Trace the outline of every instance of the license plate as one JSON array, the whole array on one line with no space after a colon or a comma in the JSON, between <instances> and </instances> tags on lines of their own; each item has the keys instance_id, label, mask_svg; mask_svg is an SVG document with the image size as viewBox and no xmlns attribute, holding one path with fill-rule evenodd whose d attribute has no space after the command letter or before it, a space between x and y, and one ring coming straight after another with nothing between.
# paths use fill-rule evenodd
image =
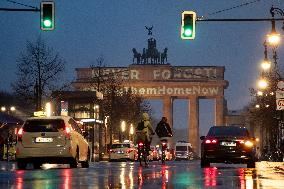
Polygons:
<instances>
[{"instance_id":1,"label":"license plate","mask_svg":"<svg viewBox=\"0 0 284 189\"><path fill-rule=\"evenodd\" d=\"M47 138L37 137L35 140L35 142L41 143L45 143L46 141L46 143L51 142L53 142L53 138Z\"/></svg>"},{"instance_id":2,"label":"license plate","mask_svg":"<svg viewBox=\"0 0 284 189\"><path fill-rule=\"evenodd\" d=\"M221 145L226 146L236 146L236 143L234 142L221 142Z\"/></svg>"}]
</instances>

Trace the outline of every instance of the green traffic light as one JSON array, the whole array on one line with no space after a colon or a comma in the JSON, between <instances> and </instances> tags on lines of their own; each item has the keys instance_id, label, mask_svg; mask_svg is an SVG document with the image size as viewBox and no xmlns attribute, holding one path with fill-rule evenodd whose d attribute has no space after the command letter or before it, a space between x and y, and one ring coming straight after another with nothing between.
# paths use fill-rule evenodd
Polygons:
<instances>
[{"instance_id":1,"label":"green traffic light","mask_svg":"<svg viewBox=\"0 0 284 189\"><path fill-rule=\"evenodd\" d=\"M184 31L184 35L185 37L189 37L192 36L192 29L190 28L185 28Z\"/></svg>"},{"instance_id":2,"label":"green traffic light","mask_svg":"<svg viewBox=\"0 0 284 189\"><path fill-rule=\"evenodd\" d=\"M196 13L193 11L185 11L182 13L182 17L181 38L184 39L188 39L193 40L195 37L195 27L196 17Z\"/></svg>"},{"instance_id":3,"label":"green traffic light","mask_svg":"<svg viewBox=\"0 0 284 189\"><path fill-rule=\"evenodd\" d=\"M51 20L47 19L48 20L44 20L43 23L44 27L48 27L48 28L52 27L52 23Z\"/></svg>"},{"instance_id":4,"label":"green traffic light","mask_svg":"<svg viewBox=\"0 0 284 189\"><path fill-rule=\"evenodd\" d=\"M40 24L41 30L46 31L50 31L54 30L55 26L55 17L54 2L50 1L42 1L41 4L41 17Z\"/></svg>"}]
</instances>

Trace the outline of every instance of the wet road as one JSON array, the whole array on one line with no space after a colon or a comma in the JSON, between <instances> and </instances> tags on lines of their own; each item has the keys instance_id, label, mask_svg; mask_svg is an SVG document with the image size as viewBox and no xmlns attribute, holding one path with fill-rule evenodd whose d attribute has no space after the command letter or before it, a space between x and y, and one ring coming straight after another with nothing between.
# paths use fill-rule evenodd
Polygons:
<instances>
[{"instance_id":1,"label":"wet road","mask_svg":"<svg viewBox=\"0 0 284 189\"><path fill-rule=\"evenodd\" d=\"M141 167L135 162L98 162L92 163L88 169L80 168L74 169L70 169L65 165L47 165L39 170L33 170L31 165L30 169L24 171L15 169L15 163L0 162L0 189L9 188L21 189L24 188L34 188L38 189L43 188L49 189L62 188L70 189L71 188L90 188L94 189L101 188L147 188L156 189L160 188L181 189L186 188L190 189L203 188L221 188L228 189L239 188L243 189L274 188L284 188L284 163L258 162L255 169L249 169L244 165L214 164L209 168L200 168L200 161L195 161L167 162L167 165L162 165L158 162L151 162L149 168Z\"/></svg>"}]
</instances>

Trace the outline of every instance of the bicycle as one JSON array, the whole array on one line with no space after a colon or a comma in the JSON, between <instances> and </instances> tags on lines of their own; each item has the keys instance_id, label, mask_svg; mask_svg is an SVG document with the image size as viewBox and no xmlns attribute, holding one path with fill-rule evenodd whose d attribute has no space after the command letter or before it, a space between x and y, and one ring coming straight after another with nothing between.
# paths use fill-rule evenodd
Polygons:
<instances>
[{"instance_id":1,"label":"bicycle","mask_svg":"<svg viewBox=\"0 0 284 189\"><path fill-rule=\"evenodd\" d=\"M146 146L144 142L145 141L139 141L138 144L138 160L140 164L140 166L142 166L142 162L143 160L146 167L148 165L147 160L147 155Z\"/></svg>"},{"instance_id":2,"label":"bicycle","mask_svg":"<svg viewBox=\"0 0 284 189\"><path fill-rule=\"evenodd\" d=\"M138 160L140 164L141 167L142 165L142 161L144 161L146 167L147 165L147 147L145 143L146 137L144 132L142 131L136 131L136 140L138 147Z\"/></svg>"},{"instance_id":3,"label":"bicycle","mask_svg":"<svg viewBox=\"0 0 284 189\"><path fill-rule=\"evenodd\" d=\"M162 157L161 158L162 164L165 164L166 158L166 152L165 154L167 147L167 139L161 139L162 149Z\"/></svg>"}]
</instances>

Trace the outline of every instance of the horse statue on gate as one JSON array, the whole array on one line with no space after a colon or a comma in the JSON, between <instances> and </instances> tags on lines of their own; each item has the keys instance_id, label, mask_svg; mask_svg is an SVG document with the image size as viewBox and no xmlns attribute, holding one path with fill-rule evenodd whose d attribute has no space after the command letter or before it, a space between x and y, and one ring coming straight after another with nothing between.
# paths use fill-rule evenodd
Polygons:
<instances>
[{"instance_id":1,"label":"horse statue on gate","mask_svg":"<svg viewBox=\"0 0 284 189\"><path fill-rule=\"evenodd\" d=\"M136 57L137 62L135 63L140 64L141 60L141 54L137 52L137 51L134 47L132 50L134 55L133 58L133 64L135 60Z\"/></svg>"},{"instance_id":2,"label":"horse statue on gate","mask_svg":"<svg viewBox=\"0 0 284 189\"><path fill-rule=\"evenodd\" d=\"M163 52L162 54L161 52L161 64L164 64L166 59L166 63L167 61L167 52L168 48L166 47Z\"/></svg>"},{"instance_id":3,"label":"horse statue on gate","mask_svg":"<svg viewBox=\"0 0 284 189\"><path fill-rule=\"evenodd\" d=\"M143 52L141 56L141 63L146 64L148 63L147 51L144 47L143 49Z\"/></svg>"}]
</instances>

